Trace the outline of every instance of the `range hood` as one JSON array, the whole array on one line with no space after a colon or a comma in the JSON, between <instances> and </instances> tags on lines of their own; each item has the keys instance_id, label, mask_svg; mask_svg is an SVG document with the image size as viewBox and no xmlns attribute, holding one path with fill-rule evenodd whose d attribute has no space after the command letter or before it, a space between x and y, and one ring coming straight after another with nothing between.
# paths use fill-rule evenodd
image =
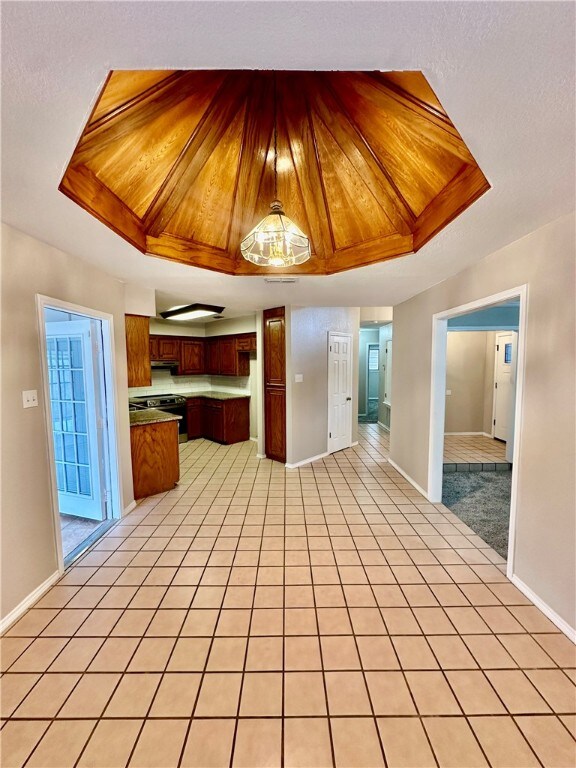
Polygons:
<instances>
[{"instance_id":1,"label":"range hood","mask_svg":"<svg viewBox=\"0 0 576 768\"><path fill-rule=\"evenodd\" d=\"M159 361L151 360L151 370L169 370L174 373L178 373L179 369L179 364L177 360L172 361L158 360Z\"/></svg>"}]
</instances>

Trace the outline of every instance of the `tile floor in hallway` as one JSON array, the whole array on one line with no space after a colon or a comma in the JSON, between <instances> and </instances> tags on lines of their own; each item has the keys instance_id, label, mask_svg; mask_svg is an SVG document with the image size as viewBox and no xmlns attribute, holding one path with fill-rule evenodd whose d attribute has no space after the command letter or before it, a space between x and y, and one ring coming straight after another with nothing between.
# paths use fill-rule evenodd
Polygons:
<instances>
[{"instance_id":1,"label":"tile floor in hallway","mask_svg":"<svg viewBox=\"0 0 576 768\"><path fill-rule=\"evenodd\" d=\"M475 767L573 766L575 761L575 646L503 576L503 560L443 506L429 504L387 463L385 434L373 426L361 427L359 445L312 465L286 472L281 465L256 459L254 442L224 447L200 439L182 447L182 478L177 490L146 500L101 539L2 639L2 767L122 767L309 766L415 768L427 766Z\"/></svg>"},{"instance_id":2,"label":"tile floor in hallway","mask_svg":"<svg viewBox=\"0 0 576 768\"><path fill-rule=\"evenodd\" d=\"M506 443L483 435L446 435L444 439L444 463L483 463L506 462Z\"/></svg>"}]
</instances>

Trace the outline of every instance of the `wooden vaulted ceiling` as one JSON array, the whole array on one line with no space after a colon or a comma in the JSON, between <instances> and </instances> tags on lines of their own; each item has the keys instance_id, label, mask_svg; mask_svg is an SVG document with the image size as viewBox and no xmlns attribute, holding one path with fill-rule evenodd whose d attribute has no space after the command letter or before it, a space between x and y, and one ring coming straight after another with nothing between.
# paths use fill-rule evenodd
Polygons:
<instances>
[{"instance_id":1,"label":"wooden vaulted ceiling","mask_svg":"<svg viewBox=\"0 0 576 768\"><path fill-rule=\"evenodd\" d=\"M60 190L144 253L239 276L275 272L330 274L415 252L488 189L489 183L421 72L206 71L113 71L109 75L60 184ZM303 265L286 270L260 268L241 258L239 242L267 213L274 195L273 148L275 88L277 104L277 148L278 194L288 216L311 238L312 258Z\"/></svg>"}]
</instances>

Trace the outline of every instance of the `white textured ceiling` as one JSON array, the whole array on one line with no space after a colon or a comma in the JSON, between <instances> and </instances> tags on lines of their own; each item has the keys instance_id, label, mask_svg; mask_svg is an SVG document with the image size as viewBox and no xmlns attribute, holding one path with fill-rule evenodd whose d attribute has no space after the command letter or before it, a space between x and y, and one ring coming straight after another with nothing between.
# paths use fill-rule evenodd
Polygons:
<instances>
[{"instance_id":1,"label":"white textured ceiling","mask_svg":"<svg viewBox=\"0 0 576 768\"><path fill-rule=\"evenodd\" d=\"M279 304L375 306L396 304L470 265L482 257L574 209L575 138L574 67L574 4L570 2L185 2L18 2L2 2L2 217L8 224L90 262L126 281L155 288L181 302L200 301L224 304L237 313ZM57 191L58 184L101 85L109 69L152 69L157 68L379 69L383 70L422 69L492 185L492 189L417 254L329 277L303 277L295 284L266 284L261 277L229 277L141 254Z\"/></svg>"}]
</instances>

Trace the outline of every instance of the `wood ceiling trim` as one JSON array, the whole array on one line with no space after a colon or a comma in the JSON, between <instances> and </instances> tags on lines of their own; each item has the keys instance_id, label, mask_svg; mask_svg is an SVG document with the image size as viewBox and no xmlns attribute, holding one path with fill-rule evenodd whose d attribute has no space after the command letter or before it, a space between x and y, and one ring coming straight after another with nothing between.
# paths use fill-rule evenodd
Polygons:
<instances>
[{"instance_id":1,"label":"wood ceiling trim","mask_svg":"<svg viewBox=\"0 0 576 768\"><path fill-rule=\"evenodd\" d=\"M172 217L176 209L204 166L214 148L226 132L244 100L252 79L249 75L243 77L228 75L217 92L189 140L172 167L143 218L144 230L153 237L158 237Z\"/></svg>"},{"instance_id":2,"label":"wood ceiling trim","mask_svg":"<svg viewBox=\"0 0 576 768\"><path fill-rule=\"evenodd\" d=\"M152 255L191 265L200 267L214 271L230 274L232 270L232 264L228 252L223 250L201 244L163 232L161 237L156 238L150 235L146 236L146 252Z\"/></svg>"},{"instance_id":3,"label":"wood ceiling trim","mask_svg":"<svg viewBox=\"0 0 576 768\"><path fill-rule=\"evenodd\" d=\"M490 188L490 184L478 166L465 166L462 170L427 207L420 215L416 223L414 234L414 251L418 250L436 234L461 213Z\"/></svg>"},{"instance_id":4,"label":"wood ceiling trim","mask_svg":"<svg viewBox=\"0 0 576 768\"><path fill-rule=\"evenodd\" d=\"M69 166L59 186L59 190L142 252L146 252L146 239L139 219L114 193L99 180L91 170L81 165Z\"/></svg>"},{"instance_id":5,"label":"wood ceiling trim","mask_svg":"<svg viewBox=\"0 0 576 768\"><path fill-rule=\"evenodd\" d=\"M364 242L358 245L340 249L334 253L330 261L328 274L340 272L355 268L366 266L371 264L409 254L414 251L413 238L411 234L407 236L397 234Z\"/></svg>"}]
</instances>

